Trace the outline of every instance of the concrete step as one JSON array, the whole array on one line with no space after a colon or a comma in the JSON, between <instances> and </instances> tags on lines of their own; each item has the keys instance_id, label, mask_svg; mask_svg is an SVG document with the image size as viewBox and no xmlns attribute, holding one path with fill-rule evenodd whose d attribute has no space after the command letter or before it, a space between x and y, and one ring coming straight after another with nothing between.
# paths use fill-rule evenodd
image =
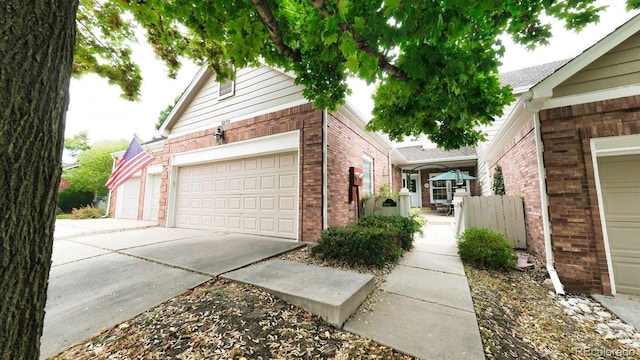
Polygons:
<instances>
[{"instance_id":1,"label":"concrete step","mask_svg":"<svg viewBox=\"0 0 640 360\"><path fill-rule=\"evenodd\" d=\"M221 275L222 278L249 284L259 287L292 304L302 308L321 317L331 324L340 328L349 317L375 288L375 283L372 275L358 273L282 260L269 260L264 262L253 265Z\"/></svg>"}]
</instances>

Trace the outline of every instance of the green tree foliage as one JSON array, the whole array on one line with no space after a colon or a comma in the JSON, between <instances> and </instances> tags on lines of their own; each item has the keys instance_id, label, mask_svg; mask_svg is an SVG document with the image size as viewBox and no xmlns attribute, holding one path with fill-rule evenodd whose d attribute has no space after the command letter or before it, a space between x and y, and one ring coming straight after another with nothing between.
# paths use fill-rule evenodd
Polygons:
<instances>
[{"instance_id":1,"label":"green tree foliage","mask_svg":"<svg viewBox=\"0 0 640 360\"><path fill-rule=\"evenodd\" d=\"M206 63L219 78L234 77L234 69L263 62L295 73L297 83L304 86L304 95L320 108L334 109L343 102L348 89L347 77L351 75L378 85L374 98L374 117L367 128L386 132L394 139L425 134L446 150L474 144L485 137L477 126L490 123L513 98L509 89L501 87L497 74L499 59L505 49L498 37L506 32L517 42L531 47L548 42L551 35L550 19L560 20L569 28L578 30L590 23L598 21L598 14L603 8L595 5L595 0L550 1L528 0L491 1L481 0L455 0L443 2L388 0L355 1L351 0L272 1L266 0L205 2L152 0L143 1L104 0L98 8L93 0L82 0L78 16L77 73L98 72L123 88L126 97L135 98L139 87L137 68L131 62L127 45L133 38L133 29L136 24L143 28L158 57L166 62L172 75L178 69L181 55L201 64ZM96 35L107 40L97 41L90 35ZM114 63L113 67L104 66L105 61ZM629 6L637 6L636 1L629 1Z\"/></svg>"},{"instance_id":2,"label":"green tree foliage","mask_svg":"<svg viewBox=\"0 0 640 360\"><path fill-rule=\"evenodd\" d=\"M78 167L68 170L64 173L64 177L68 180L72 189L77 190L90 191L96 194L106 194L108 189L104 186L112 171L113 159L110 154L127 148L128 143L122 139L118 141L106 141L95 143L91 148L84 151L78 156Z\"/></svg>"},{"instance_id":3,"label":"green tree foliage","mask_svg":"<svg viewBox=\"0 0 640 360\"><path fill-rule=\"evenodd\" d=\"M493 188L494 195L505 195L505 188L503 175L501 165L497 164L495 170L494 169L493 179L492 190Z\"/></svg>"},{"instance_id":4,"label":"green tree foliage","mask_svg":"<svg viewBox=\"0 0 640 360\"><path fill-rule=\"evenodd\" d=\"M177 103L181 97L181 95L176 97L173 103L169 105L164 109L160 112L158 120L155 125L155 130L159 130L162 125Z\"/></svg>"},{"instance_id":5,"label":"green tree foliage","mask_svg":"<svg viewBox=\"0 0 640 360\"><path fill-rule=\"evenodd\" d=\"M86 129L85 131L82 131L70 138L64 138L64 149L68 151L70 156L75 160L81 152L89 149L90 147L88 143L88 137Z\"/></svg>"}]
</instances>

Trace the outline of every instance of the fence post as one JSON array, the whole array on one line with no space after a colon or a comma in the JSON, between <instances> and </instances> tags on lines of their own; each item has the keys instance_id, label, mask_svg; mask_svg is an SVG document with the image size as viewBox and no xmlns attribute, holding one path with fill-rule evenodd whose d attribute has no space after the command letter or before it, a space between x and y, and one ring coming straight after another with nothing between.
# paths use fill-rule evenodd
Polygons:
<instances>
[{"instance_id":1,"label":"fence post","mask_svg":"<svg viewBox=\"0 0 640 360\"><path fill-rule=\"evenodd\" d=\"M411 213L410 194L408 188L402 188L400 192L399 193L399 204L400 216L409 217L410 217Z\"/></svg>"},{"instance_id":2,"label":"fence post","mask_svg":"<svg viewBox=\"0 0 640 360\"><path fill-rule=\"evenodd\" d=\"M464 218L462 213L463 209L463 197L470 194L463 188L458 188L454 193L454 197L452 203L454 206L454 225L455 233L456 237L465 230Z\"/></svg>"}]
</instances>

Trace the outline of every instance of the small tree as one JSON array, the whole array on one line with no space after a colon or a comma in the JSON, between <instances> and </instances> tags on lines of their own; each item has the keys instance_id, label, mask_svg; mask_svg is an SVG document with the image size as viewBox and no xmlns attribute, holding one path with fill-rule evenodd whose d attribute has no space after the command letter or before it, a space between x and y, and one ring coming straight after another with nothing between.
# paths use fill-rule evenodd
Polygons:
<instances>
[{"instance_id":1,"label":"small tree","mask_svg":"<svg viewBox=\"0 0 640 360\"><path fill-rule=\"evenodd\" d=\"M64 150L68 151L69 155L76 161L80 153L84 151L89 149L90 147L88 143L88 135L86 129L74 135L73 137L64 139Z\"/></svg>"},{"instance_id":2,"label":"small tree","mask_svg":"<svg viewBox=\"0 0 640 360\"><path fill-rule=\"evenodd\" d=\"M501 166L498 164L495 169L493 177L493 183L492 188L495 195L505 195L505 189L503 175Z\"/></svg>"},{"instance_id":3,"label":"small tree","mask_svg":"<svg viewBox=\"0 0 640 360\"><path fill-rule=\"evenodd\" d=\"M123 140L117 141L106 141L95 143L91 148L84 151L78 156L78 167L65 172L64 176L69 182L71 187L75 190L90 191L97 195L106 194L107 190L105 184L111 174L113 165L113 159L110 154L113 152L125 149L127 146L127 142Z\"/></svg>"}]
</instances>

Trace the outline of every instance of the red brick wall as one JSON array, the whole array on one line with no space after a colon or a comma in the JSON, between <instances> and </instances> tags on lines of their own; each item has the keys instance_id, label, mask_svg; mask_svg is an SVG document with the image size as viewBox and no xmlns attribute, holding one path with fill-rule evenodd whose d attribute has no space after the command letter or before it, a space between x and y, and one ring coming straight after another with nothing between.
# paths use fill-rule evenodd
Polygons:
<instances>
[{"instance_id":1,"label":"red brick wall","mask_svg":"<svg viewBox=\"0 0 640 360\"><path fill-rule=\"evenodd\" d=\"M392 165L392 179L393 185L392 192L399 192L402 188L402 179L403 177L402 168L398 166L394 165Z\"/></svg>"},{"instance_id":2,"label":"red brick wall","mask_svg":"<svg viewBox=\"0 0 640 360\"><path fill-rule=\"evenodd\" d=\"M363 154L373 158L373 165L374 181L373 188L376 193L380 185L384 183L389 183L389 169L388 150L373 140L371 134L361 129L339 114L328 114L328 149L327 153L328 173L328 226L344 226L357 220L355 200L350 205L348 201L349 183L349 167L353 166L362 168L363 162Z\"/></svg>"},{"instance_id":3,"label":"red brick wall","mask_svg":"<svg viewBox=\"0 0 640 360\"><path fill-rule=\"evenodd\" d=\"M320 233L322 229L322 112L315 109L312 104L305 104L283 110L224 125L226 144L297 130L300 130L299 179L299 239L305 241L317 241L320 237ZM165 150L159 154L160 162L166 167L162 174L160 205L158 217L159 225L164 226L167 221L168 188L169 176L168 171L170 155L192 150L217 146L213 137L217 126L208 129L165 140ZM256 149L256 155L259 155L260 149Z\"/></svg>"},{"instance_id":4,"label":"red brick wall","mask_svg":"<svg viewBox=\"0 0 640 360\"><path fill-rule=\"evenodd\" d=\"M603 137L636 134L640 134L640 96L629 97L553 109L540 112L542 137L545 150L544 157L547 174L547 185L553 248L556 268L561 280L569 291L605 293L609 294L611 289L600 219L590 147L590 139Z\"/></svg>"},{"instance_id":5,"label":"red brick wall","mask_svg":"<svg viewBox=\"0 0 640 360\"><path fill-rule=\"evenodd\" d=\"M541 208L541 202L536 144L533 117L519 132L505 148L489 164L492 183L496 165L500 164L502 168L506 195L523 195L524 203L527 243L528 248L542 260L545 256L544 239Z\"/></svg>"}]
</instances>

